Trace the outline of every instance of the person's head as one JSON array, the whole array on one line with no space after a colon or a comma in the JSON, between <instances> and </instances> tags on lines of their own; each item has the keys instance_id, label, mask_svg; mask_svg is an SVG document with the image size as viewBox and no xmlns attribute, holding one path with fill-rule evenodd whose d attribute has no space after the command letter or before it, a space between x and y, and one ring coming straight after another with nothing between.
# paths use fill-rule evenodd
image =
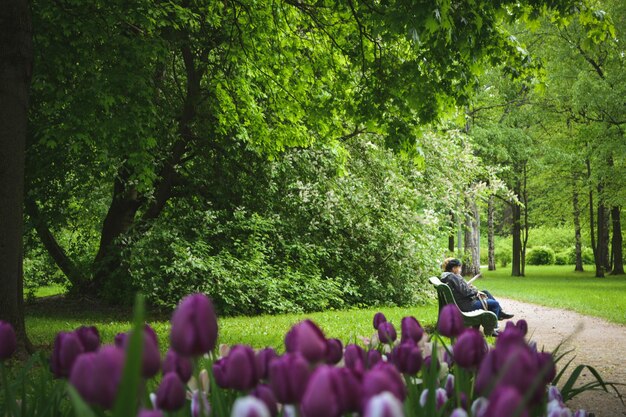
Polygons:
<instances>
[{"instance_id":1,"label":"person's head","mask_svg":"<svg viewBox=\"0 0 626 417\"><path fill-rule=\"evenodd\" d=\"M459 272L454 269L459 268L461 268L462 264L460 260L455 258L447 258L446 260L445 258L443 265L442 265L445 272L452 272L457 273Z\"/></svg>"}]
</instances>

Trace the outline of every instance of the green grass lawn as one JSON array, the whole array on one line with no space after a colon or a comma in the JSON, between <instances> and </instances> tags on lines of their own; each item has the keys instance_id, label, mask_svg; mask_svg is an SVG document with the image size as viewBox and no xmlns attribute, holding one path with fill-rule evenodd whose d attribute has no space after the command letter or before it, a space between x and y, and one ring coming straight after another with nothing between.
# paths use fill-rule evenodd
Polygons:
<instances>
[{"instance_id":1,"label":"green grass lawn","mask_svg":"<svg viewBox=\"0 0 626 417\"><path fill-rule=\"evenodd\" d=\"M337 337L345 343L357 340L358 336L371 336L374 332L372 324L373 315L378 311L382 311L395 326L399 334L401 317L410 315L415 317L429 330L433 330L437 317L437 307L435 303L421 306L403 308L399 307L386 307L366 309L295 314L287 314L271 316L267 315L252 317L228 317L219 319L219 343L234 344L248 344L256 348L271 346L280 350L284 349L283 339L285 334L294 323L309 317L320 326L327 337ZM111 343L117 333L129 330L131 326L132 312L130 308L98 307L88 301L65 301L61 304L57 301L47 301L26 306L26 325L31 341L39 348L50 351L56 332L63 330L71 330L83 324L97 326L105 343ZM148 320L159 336L161 346L169 345L168 339L169 331L169 316L152 314Z\"/></svg>"},{"instance_id":2,"label":"green grass lawn","mask_svg":"<svg viewBox=\"0 0 626 417\"><path fill-rule=\"evenodd\" d=\"M479 287L487 289L495 295L514 299L547 306L572 310L585 315L599 317L615 323L626 324L626 276L607 276L603 278L595 278L592 266L585 266L585 272L573 272L575 266L567 265L565 266L526 266L525 277L512 277L510 267L499 268L495 271L482 270L483 278L474 283Z\"/></svg>"},{"instance_id":3,"label":"green grass lawn","mask_svg":"<svg viewBox=\"0 0 626 417\"><path fill-rule=\"evenodd\" d=\"M581 273L573 273L573 266L527 266L526 277L510 277L510 268L500 268L496 271L483 271L484 278L477 282L479 288L490 289L495 295L548 306L573 310L584 314L603 318L616 323L626 324L626 276L595 278L592 271ZM437 306L434 299L431 304L406 308L389 307L268 316L219 318L220 333L219 342L229 344L245 343L257 348L268 346L283 350L283 338L286 331L295 323L305 318L311 318L320 326L327 336L340 338L344 343L354 341L359 336L369 336L373 335L372 319L375 311L382 311L399 331L401 317L413 315L428 329L433 329L436 322ZM116 333L129 330L132 313L131 309L100 306L87 300L75 301L52 297L26 306L26 322L29 335L35 346L50 351L55 334L62 330L70 330L84 324L97 326L105 343L111 343ZM169 319L167 315L152 314L148 320L158 333L162 347L168 345ZM41 294L53 294L56 289L42 289Z\"/></svg>"}]
</instances>

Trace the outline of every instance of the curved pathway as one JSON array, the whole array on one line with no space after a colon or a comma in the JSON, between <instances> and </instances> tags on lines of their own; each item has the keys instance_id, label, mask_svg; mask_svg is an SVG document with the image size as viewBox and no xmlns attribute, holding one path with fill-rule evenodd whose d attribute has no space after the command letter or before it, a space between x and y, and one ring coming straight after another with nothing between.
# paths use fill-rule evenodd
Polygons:
<instances>
[{"instance_id":1,"label":"curved pathway","mask_svg":"<svg viewBox=\"0 0 626 417\"><path fill-rule=\"evenodd\" d=\"M598 371L604 380L626 384L626 326L610 323L601 319L585 316L571 311L546 307L498 297L506 312L515 313L513 321L524 318L529 324L529 338L537 343L539 350L543 347L548 351L552 351L559 343L569 337L565 345L566 350L574 349L574 353L565 357L569 360L575 354L575 358L568 371L572 370L579 364L590 365ZM596 417L626 417L626 407L620 401L614 391L607 393L600 391L584 392L571 400L568 405L573 411L582 408L595 413ZM576 385L594 380L590 372L585 368ZM626 386L619 386L618 388L626 403ZM564 375L559 385L563 384L566 379ZM561 366L568 362L562 360Z\"/></svg>"}]
</instances>

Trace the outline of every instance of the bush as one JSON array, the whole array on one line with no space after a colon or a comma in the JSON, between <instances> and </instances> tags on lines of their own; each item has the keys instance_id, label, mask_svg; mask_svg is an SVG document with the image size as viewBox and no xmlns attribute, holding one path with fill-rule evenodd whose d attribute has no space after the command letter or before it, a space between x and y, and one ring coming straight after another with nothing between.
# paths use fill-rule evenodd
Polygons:
<instances>
[{"instance_id":1,"label":"bush","mask_svg":"<svg viewBox=\"0 0 626 417\"><path fill-rule=\"evenodd\" d=\"M526 257L526 263L529 265L551 265L555 263L555 255L554 251L550 248L546 247L536 247L529 250Z\"/></svg>"},{"instance_id":2,"label":"bush","mask_svg":"<svg viewBox=\"0 0 626 417\"><path fill-rule=\"evenodd\" d=\"M566 252L562 252L555 255L555 264L558 265L565 265L569 264L568 259L568 255Z\"/></svg>"},{"instance_id":3,"label":"bush","mask_svg":"<svg viewBox=\"0 0 626 417\"><path fill-rule=\"evenodd\" d=\"M505 267L511 262L512 258L512 253L511 249L499 248L498 247L495 251L495 255L496 261L501 267Z\"/></svg>"}]
</instances>

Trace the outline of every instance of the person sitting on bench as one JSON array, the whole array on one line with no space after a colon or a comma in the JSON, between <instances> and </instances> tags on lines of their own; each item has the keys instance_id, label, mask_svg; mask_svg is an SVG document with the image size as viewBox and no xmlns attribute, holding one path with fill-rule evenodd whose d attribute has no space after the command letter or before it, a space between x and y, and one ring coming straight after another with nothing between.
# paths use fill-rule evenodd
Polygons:
<instances>
[{"instance_id":1,"label":"person sitting on bench","mask_svg":"<svg viewBox=\"0 0 626 417\"><path fill-rule=\"evenodd\" d=\"M443 272L441 277L441 281L449 286L452 292L454 298L460 310L466 312L485 308L483 304L484 302L489 310L496 314L498 320L509 319L515 315L506 313L502 309L499 302L487 291L479 291L464 280L461 275L462 264L460 260L455 258L447 258L443 264ZM483 298L482 302L480 297Z\"/></svg>"}]
</instances>

